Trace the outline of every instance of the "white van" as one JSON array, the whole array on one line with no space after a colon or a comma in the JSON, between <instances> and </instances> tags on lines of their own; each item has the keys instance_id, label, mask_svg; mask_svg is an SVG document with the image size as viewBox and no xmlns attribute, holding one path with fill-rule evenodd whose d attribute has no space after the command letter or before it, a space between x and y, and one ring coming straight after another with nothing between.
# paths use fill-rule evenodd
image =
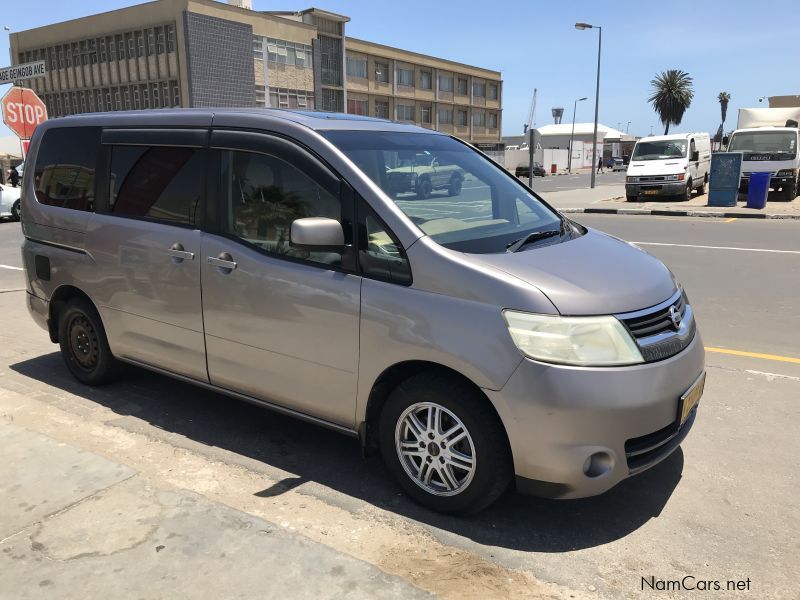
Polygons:
<instances>
[{"instance_id":1,"label":"white van","mask_svg":"<svg viewBox=\"0 0 800 600\"><path fill-rule=\"evenodd\" d=\"M636 201L641 196L679 196L687 200L691 198L692 190L696 190L701 195L705 193L709 177L711 154L710 137L708 133L686 133L644 137L636 143L627 172L626 183L626 197L628 201Z\"/></svg>"}]
</instances>

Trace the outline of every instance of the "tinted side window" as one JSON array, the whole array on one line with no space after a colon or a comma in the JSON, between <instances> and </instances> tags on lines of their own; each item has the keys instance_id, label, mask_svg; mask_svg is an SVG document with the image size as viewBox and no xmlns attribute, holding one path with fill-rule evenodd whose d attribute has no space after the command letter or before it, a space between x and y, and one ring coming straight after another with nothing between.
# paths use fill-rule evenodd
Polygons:
<instances>
[{"instance_id":1,"label":"tinted side window","mask_svg":"<svg viewBox=\"0 0 800 600\"><path fill-rule=\"evenodd\" d=\"M111 151L109 209L112 213L160 220L187 225L197 224L197 210L202 198L205 175L205 160L204 151L196 148L175 147L123 146L112 146Z\"/></svg>"},{"instance_id":2,"label":"tinted side window","mask_svg":"<svg viewBox=\"0 0 800 600\"><path fill-rule=\"evenodd\" d=\"M321 252L310 252L292 247L289 243L289 235L291 224L295 219L307 217L326 217L342 221L341 201L296 167L274 156L244 151L223 151L223 231L269 252L305 259L314 262L336 265L341 265L341 255L337 253Z\"/></svg>"},{"instance_id":3,"label":"tinted side window","mask_svg":"<svg viewBox=\"0 0 800 600\"><path fill-rule=\"evenodd\" d=\"M43 204L85 211L94 211L95 191L95 173L100 136L100 128L92 127L66 127L50 129L46 132L40 144L35 167L35 194L38 201Z\"/></svg>"}]
</instances>

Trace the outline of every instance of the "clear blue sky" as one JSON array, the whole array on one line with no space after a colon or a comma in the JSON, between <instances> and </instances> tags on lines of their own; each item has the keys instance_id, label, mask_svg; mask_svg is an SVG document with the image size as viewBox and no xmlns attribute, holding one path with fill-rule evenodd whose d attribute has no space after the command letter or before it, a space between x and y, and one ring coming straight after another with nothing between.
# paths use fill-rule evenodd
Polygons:
<instances>
[{"instance_id":1,"label":"clear blue sky","mask_svg":"<svg viewBox=\"0 0 800 600\"><path fill-rule=\"evenodd\" d=\"M503 134L520 134L534 88L538 88L537 125L551 123L550 108L557 106L565 107L564 122L571 120L573 100L586 95L590 99L579 104L577 121L593 121L597 30L574 30L576 20L603 26L603 52L601 78L600 121L608 126L625 128L629 120L632 134L645 135L662 127L647 101L651 78L658 72L672 68L682 69L694 77L695 98L681 125L672 131L697 130L715 132L720 120L717 94L724 89L732 94L727 126L734 126L738 107L758 106L758 96L800 94L798 30L800 11L796 0L706 2L702 0L641 1L542 1L406 0L401 3L333 0L315 0L311 2L254 0L255 10L295 10L314 6L351 16L347 35L501 71L504 82L503 107ZM139 3L129 0L29 0L14 10L3 11L0 24L17 31ZM9 45L5 32L0 30L0 45ZM1 52L0 65L7 65L7 52ZM9 134L1 125L0 136Z\"/></svg>"}]
</instances>

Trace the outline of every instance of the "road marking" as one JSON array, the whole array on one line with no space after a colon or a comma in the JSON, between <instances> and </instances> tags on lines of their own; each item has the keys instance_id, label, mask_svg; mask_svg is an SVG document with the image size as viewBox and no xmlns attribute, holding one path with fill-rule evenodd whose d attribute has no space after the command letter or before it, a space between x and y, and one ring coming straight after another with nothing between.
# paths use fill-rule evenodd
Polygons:
<instances>
[{"instance_id":1,"label":"road marking","mask_svg":"<svg viewBox=\"0 0 800 600\"><path fill-rule=\"evenodd\" d=\"M800 358L789 357L785 356L734 350L712 347L704 347L707 352L717 353L754 358L797 364L800 364Z\"/></svg>"},{"instance_id":2,"label":"road marking","mask_svg":"<svg viewBox=\"0 0 800 600\"><path fill-rule=\"evenodd\" d=\"M787 379L792 381L796 381L800 382L800 377L764 372L753 370L745 370L746 373L757 375L765 376L769 380L776 379Z\"/></svg>"},{"instance_id":3,"label":"road marking","mask_svg":"<svg viewBox=\"0 0 800 600\"><path fill-rule=\"evenodd\" d=\"M731 218L729 218L724 220L723 223L729 223L737 220L737 218L735 217Z\"/></svg>"},{"instance_id":4,"label":"road marking","mask_svg":"<svg viewBox=\"0 0 800 600\"><path fill-rule=\"evenodd\" d=\"M0 268L11 270L21 271L25 270L23 268L14 266L0 264Z\"/></svg>"},{"instance_id":5,"label":"road marking","mask_svg":"<svg viewBox=\"0 0 800 600\"><path fill-rule=\"evenodd\" d=\"M709 249L756 252L771 253L776 253L795 254L800 255L800 251L794 250L781 250L757 248L725 247L716 246L698 245L668 243L646 242L637 242L630 242L637 245L642 245L676 247L680 247L704 249Z\"/></svg>"}]
</instances>

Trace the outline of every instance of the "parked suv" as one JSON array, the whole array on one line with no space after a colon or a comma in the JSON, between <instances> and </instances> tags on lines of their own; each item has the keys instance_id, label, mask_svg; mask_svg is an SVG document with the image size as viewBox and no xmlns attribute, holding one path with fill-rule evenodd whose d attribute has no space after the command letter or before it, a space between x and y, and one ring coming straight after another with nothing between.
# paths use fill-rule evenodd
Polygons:
<instances>
[{"instance_id":1,"label":"parked suv","mask_svg":"<svg viewBox=\"0 0 800 600\"><path fill-rule=\"evenodd\" d=\"M460 195L464 178L464 174L458 166L440 161L437 157L425 152L417 154L406 151L399 151L389 159L398 166L388 167L386 173L388 191L394 196L406 192L414 192L419 199L428 199L434 191L445 190L449 196Z\"/></svg>"},{"instance_id":2,"label":"parked suv","mask_svg":"<svg viewBox=\"0 0 800 600\"><path fill-rule=\"evenodd\" d=\"M529 177L530 169L528 163L521 163L516 167L515 172L515 176L519 178L520 177L526 178ZM545 170L540 163L534 161L533 166L533 175L536 176L545 177L547 174Z\"/></svg>"},{"instance_id":3,"label":"parked suv","mask_svg":"<svg viewBox=\"0 0 800 600\"><path fill-rule=\"evenodd\" d=\"M704 384L704 350L685 291L660 261L632 245L569 220L540 199L505 170L459 139L413 126L351 116L268 110L172 110L83 115L49 120L35 130L23 183L22 214L27 309L60 348L68 370L85 385L102 385L120 376L123 364L136 365L358 437L366 453L378 452L409 497L440 512L469 513L487 506L513 483L519 491L567 499L599 494L670 455L692 427ZM434 203L394 198L391 171L407 152L434 157L468 179L470 195L439 196Z\"/></svg>"}]
</instances>

